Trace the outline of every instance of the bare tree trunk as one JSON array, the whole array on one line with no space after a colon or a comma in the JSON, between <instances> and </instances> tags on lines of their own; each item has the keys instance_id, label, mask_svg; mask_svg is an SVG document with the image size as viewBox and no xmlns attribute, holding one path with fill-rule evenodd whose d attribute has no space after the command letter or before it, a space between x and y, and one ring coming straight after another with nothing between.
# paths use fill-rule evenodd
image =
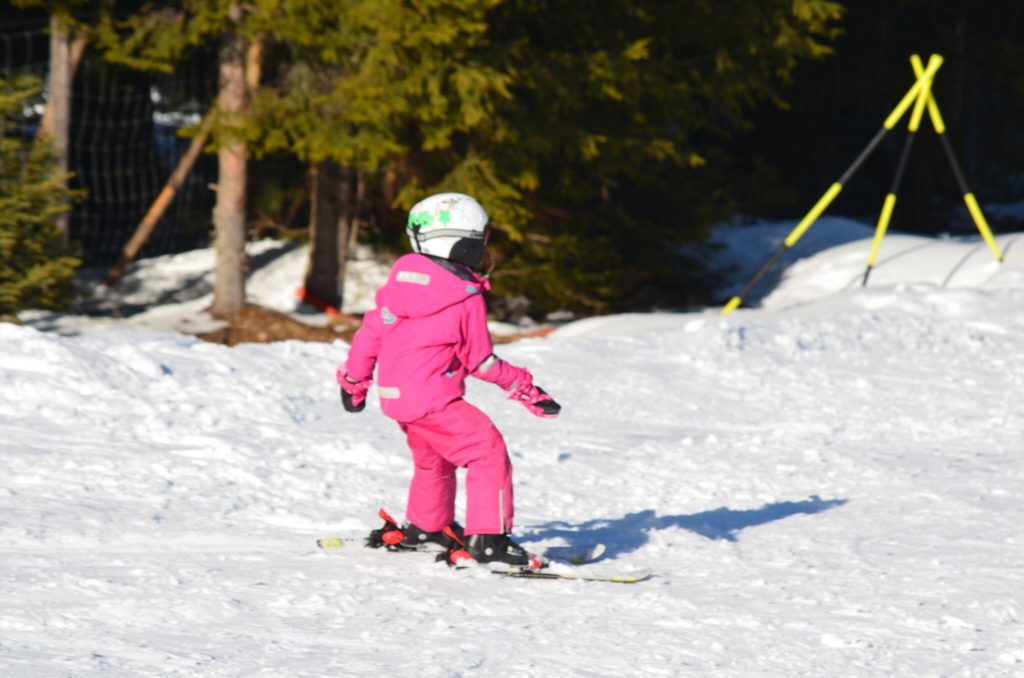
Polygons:
<instances>
[{"instance_id":1,"label":"bare tree trunk","mask_svg":"<svg viewBox=\"0 0 1024 678\"><path fill-rule=\"evenodd\" d=\"M39 132L49 138L56 154L57 171L60 176L65 176L68 171L68 151L70 130L73 65L70 34L63 20L55 15L51 19L50 28L49 99L41 128ZM62 234L66 243L69 235L69 215L65 212L56 217L55 221Z\"/></svg>"},{"instance_id":2,"label":"bare tree trunk","mask_svg":"<svg viewBox=\"0 0 1024 678\"><path fill-rule=\"evenodd\" d=\"M66 95L61 104L67 112L67 117L70 122L70 102L72 83L82 60L85 49L88 44L88 29L79 29L70 39L69 58L70 58L68 82ZM51 83L51 95L47 100L37 133L37 137L42 136L52 137L54 121L54 97ZM51 24L58 20L52 19Z\"/></svg>"},{"instance_id":3,"label":"bare tree trunk","mask_svg":"<svg viewBox=\"0 0 1024 678\"><path fill-rule=\"evenodd\" d=\"M245 219L247 152L244 142L236 138L222 136L218 157L218 177L216 202L213 212L216 260L214 280L214 296L210 312L215 318L227 318L239 312L243 306L246 269L245 240ZM219 82L218 105L221 126L228 125L242 116L246 103L246 82L245 71L246 53L244 41L239 35L228 35L221 49L219 56Z\"/></svg>"},{"instance_id":4,"label":"bare tree trunk","mask_svg":"<svg viewBox=\"0 0 1024 678\"><path fill-rule=\"evenodd\" d=\"M317 165L314 178L311 221L311 249L304 284L307 300L315 305L326 305L340 311L343 303L346 262L350 232L355 213L355 185L356 173L353 169L343 168L333 161L324 161Z\"/></svg>"}]
</instances>

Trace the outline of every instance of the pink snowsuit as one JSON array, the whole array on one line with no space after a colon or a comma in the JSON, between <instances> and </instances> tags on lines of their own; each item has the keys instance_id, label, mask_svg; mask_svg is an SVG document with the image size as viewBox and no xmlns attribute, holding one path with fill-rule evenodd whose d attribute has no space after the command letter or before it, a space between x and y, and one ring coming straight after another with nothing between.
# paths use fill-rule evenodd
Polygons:
<instances>
[{"instance_id":1,"label":"pink snowsuit","mask_svg":"<svg viewBox=\"0 0 1024 678\"><path fill-rule=\"evenodd\" d=\"M493 354L483 295L490 287L486 280L458 264L442 264L420 254L407 254L394 264L387 283L376 292L376 308L365 315L362 328L354 336L344 370L352 380L370 380L376 363L378 392L383 413L397 421L407 436L415 467L409 494L407 519L423 530L438 531L453 522L457 467L467 467L465 534L493 534L511 531L514 517L511 465L503 438L486 415L463 399L467 374L507 389L533 382L529 370L511 365Z\"/></svg>"}]
</instances>

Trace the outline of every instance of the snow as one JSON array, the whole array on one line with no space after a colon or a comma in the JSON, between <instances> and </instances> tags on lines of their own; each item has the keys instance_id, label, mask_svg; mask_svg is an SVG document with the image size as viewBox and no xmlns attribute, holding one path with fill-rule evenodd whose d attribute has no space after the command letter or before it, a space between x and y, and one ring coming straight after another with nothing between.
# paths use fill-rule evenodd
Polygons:
<instances>
[{"instance_id":1,"label":"snow","mask_svg":"<svg viewBox=\"0 0 1024 678\"><path fill-rule=\"evenodd\" d=\"M488 384L472 381L468 398L489 413L507 438L516 471L517 538L532 548L603 541L609 552L596 571L652 567L655 577L640 584L508 580L473 571L452 571L419 554L392 555L355 547L328 555L314 546L320 535L358 536L378 525L378 505L401 518L411 466L400 429L380 414L376 396L359 416L341 410L332 374L347 346L293 342L225 348L173 332L208 296L209 251L143 261L130 274L123 302L154 308L118 321L26 313L27 326L0 325L0 664L1 675L401 676L1020 675L1024 672L1024 504L1024 423L1017 398L1024 386L1024 245L1017 234L999 236L1007 259L997 267L978 238L933 240L891 233L867 287L859 286L872 229L824 220L807 234L822 239L765 286L758 309L610 316L569 323L547 337L499 346L501 356L527 366L564 407L558 420L536 420ZM268 262L251 278L251 296L299 314L291 293L302 250L255 243ZM736 286L770 254L792 223L719 231ZM381 271L368 260L360 290L371 290Z\"/></svg>"},{"instance_id":2,"label":"snow","mask_svg":"<svg viewBox=\"0 0 1024 678\"><path fill-rule=\"evenodd\" d=\"M934 238L890 232L883 240L866 286L881 287L903 283L936 285L942 288L1020 286L1024 255L1022 233L998 234L995 239L1007 265L1001 265L979 236ZM769 276L770 282L755 290L753 296L743 301L773 308L790 307L843 291L862 288L875 227L844 218L827 217L820 220L796 244L785 260L792 265L780 267ZM716 272L727 277L729 283L718 295L724 300L737 293L781 244L793 227L791 223L763 222L743 227L720 227L713 235L710 246L725 249L724 255L718 258Z\"/></svg>"}]
</instances>

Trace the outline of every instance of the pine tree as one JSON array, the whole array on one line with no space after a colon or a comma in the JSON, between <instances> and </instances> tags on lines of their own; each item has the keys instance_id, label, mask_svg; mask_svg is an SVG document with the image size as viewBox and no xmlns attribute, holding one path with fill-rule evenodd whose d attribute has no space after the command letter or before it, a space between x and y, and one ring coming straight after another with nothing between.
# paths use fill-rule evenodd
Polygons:
<instances>
[{"instance_id":1,"label":"pine tree","mask_svg":"<svg viewBox=\"0 0 1024 678\"><path fill-rule=\"evenodd\" d=\"M16 321L17 312L29 308L61 309L70 301L73 291L73 275L79 263L63 243L63 235L53 219L69 211L74 194L65 187L67 177L58 173L54 155L47 145L26 137L17 122L24 101L39 92L39 84L23 79L9 83L0 78L0 321Z\"/></svg>"},{"instance_id":2,"label":"pine tree","mask_svg":"<svg viewBox=\"0 0 1024 678\"><path fill-rule=\"evenodd\" d=\"M334 305L342 304L345 253L360 194L366 193L366 181L381 175L394 175L393 169L418 153L451 147L453 136L467 133L486 116L489 96L503 96L508 77L471 54L485 41L487 13L498 0L425 0L415 3L374 0L352 0L341 4L297 0L282 4L267 24L259 27L274 54L272 71L254 98L251 146L258 153L286 152L315 167L312 218L313 247L305 288ZM411 175L405 175L406 196L423 192ZM392 209L391 198L380 197L377 212Z\"/></svg>"}]
</instances>

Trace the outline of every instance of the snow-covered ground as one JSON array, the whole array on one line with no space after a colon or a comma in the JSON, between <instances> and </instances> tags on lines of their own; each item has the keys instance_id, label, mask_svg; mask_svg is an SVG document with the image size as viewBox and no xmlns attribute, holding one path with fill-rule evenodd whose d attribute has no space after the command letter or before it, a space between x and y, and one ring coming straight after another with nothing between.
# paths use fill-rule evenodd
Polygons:
<instances>
[{"instance_id":1,"label":"snow-covered ground","mask_svg":"<svg viewBox=\"0 0 1024 678\"><path fill-rule=\"evenodd\" d=\"M859 287L871 229L825 221L817 232L845 233L826 248L787 267L758 309L595 318L566 325L548 337L499 347L502 357L528 366L565 408L559 420L537 420L486 383L471 383L469 398L490 413L508 440L516 471L517 537L530 547L602 541L610 548L600 570L651 567L656 576L640 584L508 580L473 571L452 571L422 555L392 555L356 548L335 554L320 553L313 542L322 535L356 536L375 526L378 505L401 516L411 467L402 435L372 399L364 414L346 414L339 405L332 374L347 346L290 342L227 348L168 332L207 291L176 299L171 291L193 253L142 263L131 303L165 302L147 314L98 326L82 319L28 313L29 326L0 325L0 676L365 676L800 676L1007 676L1024 674L1024 417L1024 245L1015 234L1000 237L1007 260L997 267L975 240L930 240L890 234L868 288ZM793 225L777 224L724 233L739 286ZM252 296L287 307L295 283L262 270L253 275ZM201 283L207 264L194 264L185 278Z\"/></svg>"}]
</instances>

